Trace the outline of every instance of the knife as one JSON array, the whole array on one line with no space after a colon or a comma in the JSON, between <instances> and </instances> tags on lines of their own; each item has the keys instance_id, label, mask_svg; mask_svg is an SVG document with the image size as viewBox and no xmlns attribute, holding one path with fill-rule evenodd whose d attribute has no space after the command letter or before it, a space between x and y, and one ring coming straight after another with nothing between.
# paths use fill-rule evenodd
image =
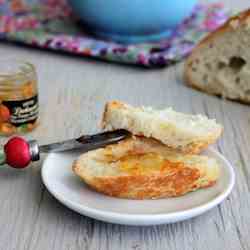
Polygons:
<instances>
[{"instance_id":1,"label":"knife","mask_svg":"<svg viewBox=\"0 0 250 250\"><path fill-rule=\"evenodd\" d=\"M30 162L35 161L39 161L41 153L60 152L72 150L77 149L83 150L85 152L106 146L112 144L116 143L127 138L131 136L130 132L121 129L120 130L105 132L93 135L84 135L78 138L50 144L44 145L39 145L36 140L27 141L21 137L14 137L9 140L4 146L0 155L0 165L7 164L12 167L17 168L23 168L29 165Z\"/></svg>"}]
</instances>

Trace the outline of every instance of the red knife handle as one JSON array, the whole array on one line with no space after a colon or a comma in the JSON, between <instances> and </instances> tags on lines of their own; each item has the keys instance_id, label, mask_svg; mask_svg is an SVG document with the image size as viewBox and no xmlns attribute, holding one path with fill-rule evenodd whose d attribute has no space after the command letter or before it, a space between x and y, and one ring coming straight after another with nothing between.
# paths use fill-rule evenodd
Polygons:
<instances>
[{"instance_id":1,"label":"red knife handle","mask_svg":"<svg viewBox=\"0 0 250 250\"><path fill-rule=\"evenodd\" d=\"M31 144L23 138L21 137L12 137L4 146L4 151L5 163L14 168L18 168L19 169L27 167L32 160L33 162L32 155Z\"/></svg>"}]
</instances>

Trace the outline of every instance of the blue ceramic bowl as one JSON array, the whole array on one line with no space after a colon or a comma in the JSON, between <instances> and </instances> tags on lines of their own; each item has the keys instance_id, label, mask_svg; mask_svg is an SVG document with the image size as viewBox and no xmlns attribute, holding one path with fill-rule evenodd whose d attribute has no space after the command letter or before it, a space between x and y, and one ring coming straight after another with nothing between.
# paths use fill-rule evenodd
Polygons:
<instances>
[{"instance_id":1,"label":"blue ceramic bowl","mask_svg":"<svg viewBox=\"0 0 250 250\"><path fill-rule=\"evenodd\" d=\"M169 34L171 29L175 28L182 20L190 14L197 1L198 0L68 0L74 11L79 17L81 20L83 25L88 28L89 31L101 37L124 43L134 43L158 40L167 37Z\"/></svg>"}]
</instances>

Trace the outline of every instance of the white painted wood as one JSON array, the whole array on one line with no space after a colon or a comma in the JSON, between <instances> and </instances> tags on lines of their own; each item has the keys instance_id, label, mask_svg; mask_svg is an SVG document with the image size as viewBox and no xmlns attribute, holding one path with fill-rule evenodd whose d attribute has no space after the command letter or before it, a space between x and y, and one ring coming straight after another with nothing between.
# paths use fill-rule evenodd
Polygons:
<instances>
[{"instance_id":1,"label":"white painted wood","mask_svg":"<svg viewBox=\"0 0 250 250\"><path fill-rule=\"evenodd\" d=\"M112 99L118 99L126 101L132 104L147 105L158 107L172 106L176 109L181 111L207 114L211 117L216 117L225 127L225 133L218 145L218 149L233 163L236 171L237 181L236 186L232 194L223 204L204 215L188 221L171 225L148 227L131 227L107 224L81 216L69 210L56 201L45 189L41 182L39 163L26 170L19 172L9 169L0 169L0 198L1 202L0 211L0 250L42 250L46 249L55 250L76 250L80 249L93 250L129 249L134 250L158 250L162 249L177 250L219 250L223 249L234 250L245 250L250 249L250 137L250 115L249 106L222 100L196 91L186 87L181 80L182 70L181 64L166 69L156 70L148 70L99 62L93 60L61 55L18 47L11 45L0 44L0 52L1 58L8 57L21 58L33 62L37 67L39 74L41 113L40 126L29 137L38 139L42 143L47 143L97 131L103 106L106 101ZM249 0L224 0L227 7L239 10L250 6Z\"/></svg>"}]
</instances>

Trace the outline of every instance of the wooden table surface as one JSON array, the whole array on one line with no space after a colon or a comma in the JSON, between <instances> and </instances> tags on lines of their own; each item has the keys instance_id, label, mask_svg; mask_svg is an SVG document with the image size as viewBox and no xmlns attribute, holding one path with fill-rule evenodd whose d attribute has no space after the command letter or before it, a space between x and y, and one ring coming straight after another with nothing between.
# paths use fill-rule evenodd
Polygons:
<instances>
[{"instance_id":1,"label":"wooden table surface","mask_svg":"<svg viewBox=\"0 0 250 250\"><path fill-rule=\"evenodd\" d=\"M126 66L122 66L34 50L26 49L10 45L0 44L0 52L1 58L9 57L20 58L33 62L37 67L39 74L41 114L41 125L28 137L40 139L41 144L74 137L84 133L93 133L97 131L104 104L107 100L118 99L137 105L150 105L156 107L172 106L179 111L205 114L216 119L224 125L225 129L224 135L217 145L219 150L232 162L236 173L236 185L230 197L220 205L203 215L187 221L175 224L149 227L135 227L116 225L96 221L73 212L62 205L50 195L41 182L40 169L42 161L21 172L5 168L0 169L0 250L70 250L91 250L98 249L102 250L119 249L144 250L174 249L187 250L195 249L228 250L245 250L250 249L250 112L249 106L219 99L188 88L182 83L182 63L170 68L155 70L148 70ZM224 0L227 7L239 10L250 6L249 0Z\"/></svg>"}]
</instances>

